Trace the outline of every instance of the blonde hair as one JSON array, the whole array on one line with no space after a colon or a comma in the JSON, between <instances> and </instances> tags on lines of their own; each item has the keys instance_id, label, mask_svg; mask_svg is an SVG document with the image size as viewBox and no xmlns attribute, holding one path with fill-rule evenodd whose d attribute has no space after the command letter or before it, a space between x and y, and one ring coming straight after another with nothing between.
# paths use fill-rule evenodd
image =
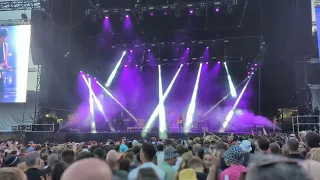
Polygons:
<instances>
[{"instance_id":1,"label":"blonde hair","mask_svg":"<svg viewBox=\"0 0 320 180\"><path fill-rule=\"evenodd\" d=\"M5 168L1 168L0 171L0 179L9 180L26 180L26 176L24 174L20 169L16 168L11 168L7 167Z\"/></svg>"},{"instance_id":2,"label":"blonde hair","mask_svg":"<svg viewBox=\"0 0 320 180\"><path fill-rule=\"evenodd\" d=\"M312 148L309 153L308 155L308 159L320 162L320 148Z\"/></svg>"},{"instance_id":3,"label":"blonde hair","mask_svg":"<svg viewBox=\"0 0 320 180\"><path fill-rule=\"evenodd\" d=\"M180 171L184 170L182 169L187 169L188 167L189 161L193 156L194 155L190 152L187 152L185 153L181 156L182 160L177 173L176 180L180 179L179 178L179 175L178 175Z\"/></svg>"}]
</instances>

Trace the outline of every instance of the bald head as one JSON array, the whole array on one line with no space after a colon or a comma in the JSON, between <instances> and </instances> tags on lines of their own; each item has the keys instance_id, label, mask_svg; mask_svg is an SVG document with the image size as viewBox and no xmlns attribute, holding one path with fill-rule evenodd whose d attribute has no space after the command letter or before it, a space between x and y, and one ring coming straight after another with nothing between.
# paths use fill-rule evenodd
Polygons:
<instances>
[{"instance_id":1,"label":"bald head","mask_svg":"<svg viewBox=\"0 0 320 180\"><path fill-rule=\"evenodd\" d=\"M84 159L71 164L63 174L61 180L89 180L87 179L94 180L111 180L112 178L112 173L108 165L104 161L94 158L90 158L88 159Z\"/></svg>"}]
</instances>

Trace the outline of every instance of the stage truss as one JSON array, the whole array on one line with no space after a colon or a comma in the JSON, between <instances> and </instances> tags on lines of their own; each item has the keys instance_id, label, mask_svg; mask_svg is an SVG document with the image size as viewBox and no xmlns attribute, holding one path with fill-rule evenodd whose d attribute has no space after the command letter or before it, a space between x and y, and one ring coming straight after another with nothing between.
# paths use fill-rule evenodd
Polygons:
<instances>
[{"instance_id":1,"label":"stage truss","mask_svg":"<svg viewBox=\"0 0 320 180\"><path fill-rule=\"evenodd\" d=\"M41 6L46 2L43 0L18 0L16 1L0 1L0 11L8 11L25 10L41 10Z\"/></svg>"}]
</instances>

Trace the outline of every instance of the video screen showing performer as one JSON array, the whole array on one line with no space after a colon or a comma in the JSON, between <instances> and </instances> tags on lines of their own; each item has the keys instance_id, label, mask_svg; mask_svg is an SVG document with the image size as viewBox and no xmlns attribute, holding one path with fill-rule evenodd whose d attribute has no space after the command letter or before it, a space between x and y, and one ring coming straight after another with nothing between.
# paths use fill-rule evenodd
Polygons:
<instances>
[{"instance_id":1,"label":"video screen showing performer","mask_svg":"<svg viewBox=\"0 0 320 180\"><path fill-rule=\"evenodd\" d=\"M20 25L18 26L12 26L0 27L0 103L19 103L26 102L27 81L30 46L31 25Z\"/></svg>"}]
</instances>

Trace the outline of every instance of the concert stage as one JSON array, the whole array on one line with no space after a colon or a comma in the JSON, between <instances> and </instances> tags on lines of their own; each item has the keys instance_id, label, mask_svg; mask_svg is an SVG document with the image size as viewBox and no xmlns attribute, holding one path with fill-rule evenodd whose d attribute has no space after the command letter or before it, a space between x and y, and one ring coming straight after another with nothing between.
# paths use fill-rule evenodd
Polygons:
<instances>
[{"instance_id":1,"label":"concert stage","mask_svg":"<svg viewBox=\"0 0 320 180\"><path fill-rule=\"evenodd\" d=\"M122 137L125 137L130 140L137 139L141 139L141 132L117 132L95 133L73 133L55 132L49 133L51 132L42 132L44 133L36 132L27 132L23 133L13 132L0 133L0 140L5 141L12 140L27 144L28 142L32 141L35 143L42 143L47 141L52 142L60 143L71 142L77 142L88 141L92 140L100 142L105 142L110 139L115 140L113 141L121 140ZM168 133L168 138L181 139L186 139L189 137L203 137L203 133L187 133L189 134L181 133ZM150 139L150 137L158 137L158 133L151 133L147 135L146 139ZM240 132L236 134L245 134L244 132Z\"/></svg>"}]
</instances>

